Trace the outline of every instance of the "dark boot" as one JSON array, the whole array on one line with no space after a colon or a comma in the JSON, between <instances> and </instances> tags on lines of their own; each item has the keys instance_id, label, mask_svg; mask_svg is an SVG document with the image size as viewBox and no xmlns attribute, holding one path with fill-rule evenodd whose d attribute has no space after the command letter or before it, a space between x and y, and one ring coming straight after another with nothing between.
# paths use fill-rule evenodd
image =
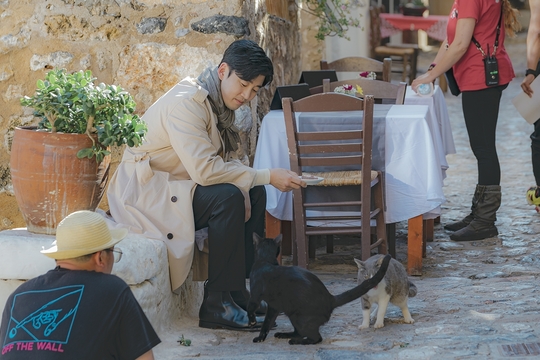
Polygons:
<instances>
[{"instance_id":1,"label":"dark boot","mask_svg":"<svg viewBox=\"0 0 540 360\"><path fill-rule=\"evenodd\" d=\"M243 309L247 311L247 306L250 298L250 294L248 290L246 289L243 291L232 291L230 292L231 296L235 303ZM266 302L262 301L259 306L259 307L255 312L256 316L257 315L265 316L267 310L267 306Z\"/></svg>"},{"instance_id":2,"label":"dark boot","mask_svg":"<svg viewBox=\"0 0 540 360\"><path fill-rule=\"evenodd\" d=\"M474 218L474 212L476 208L478 203L479 193L480 192L479 187L481 185L477 185L473 196L471 208L471 213L461 220L453 223L448 224L444 226L444 229L451 231L456 231L460 230L470 224Z\"/></svg>"},{"instance_id":3,"label":"dark boot","mask_svg":"<svg viewBox=\"0 0 540 360\"><path fill-rule=\"evenodd\" d=\"M496 213L500 206L501 202L501 187L498 185L478 185L479 192L478 197L478 202L474 214L474 218L469 225L451 235L450 238L455 241L465 241L480 240L493 237L498 235L498 231L495 225L496 217Z\"/></svg>"},{"instance_id":4,"label":"dark boot","mask_svg":"<svg viewBox=\"0 0 540 360\"><path fill-rule=\"evenodd\" d=\"M199 327L214 329L222 328L227 329L241 331L258 331L261 327L264 319L258 317L256 326L249 326L249 320L246 311L239 307L232 299L228 291L220 292L208 291L205 285L204 296L199 312Z\"/></svg>"}]
</instances>

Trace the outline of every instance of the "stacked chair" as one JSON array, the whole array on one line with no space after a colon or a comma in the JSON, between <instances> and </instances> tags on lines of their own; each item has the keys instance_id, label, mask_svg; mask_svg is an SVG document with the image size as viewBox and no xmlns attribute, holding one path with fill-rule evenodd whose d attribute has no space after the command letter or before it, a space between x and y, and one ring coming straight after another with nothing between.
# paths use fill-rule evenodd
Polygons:
<instances>
[{"instance_id":1,"label":"stacked chair","mask_svg":"<svg viewBox=\"0 0 540 360\"><path fill-rule=\"evenodd\" d=\"M406 81L407 77L410 85L416 77L417 69L417 60L419 52L418 46L414 44L405 44L401 45L387 44L383 45L380 30L381 26L380 13L384 12L384 6L370 6L370 34L371 56L376 59L378 59L390 57L394 65L397 64L401 64L401 70L395 71L402 74L402 81Z\"/></svg>"},{"instance_id":2,"label":"stacked chair","mask_svg":"<svg viewBox=\"0 0 540 360\"><path fill-rule=\"evenodd\" d=\"M338 72L353 72L357 74L353 77L359 77L359 72L372 71L381 75L383 81L390 82L391 78L392 61L390 58L386 58L381 61L365 57L346 57L330 62L323 60L320 61L320 70L328 70L332 69Z\"/></svg>"}]
</instances>

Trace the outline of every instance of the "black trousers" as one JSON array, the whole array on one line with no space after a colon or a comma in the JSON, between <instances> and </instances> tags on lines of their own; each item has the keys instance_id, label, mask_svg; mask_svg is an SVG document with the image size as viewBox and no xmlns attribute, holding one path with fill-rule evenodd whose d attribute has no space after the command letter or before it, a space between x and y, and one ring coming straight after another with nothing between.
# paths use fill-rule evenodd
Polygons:
<instances>
[{"instance_id":1,"label":"black trousers","mask_svg":"<svg viewBox=\"0 0 540 360\"><path fill-rule=\"evenodd\" d=\"M258 186L251 189L249 193L251 204L251 218L245 223L245 212L244 197L241 191L235 186L231 184L217 184L209 186L197 186L194 193L193 202L193 208L196 230L208 227L209 253L209 266L208 270L209 276L207 285L208 291L233 291L245 289L245 278L248 278L254 261L253 232L263 237L266 202L266 192L264 186Z\"/></svg>"},{"instance_id":2,"label":"black trousers","mask_svg":"<svg viewBox=\"0 0 540 360\"><path fill-rule=\"evenodd\" d=\"M530 137L531 141L531 146L532 164L533 172L535 179L536 185L540 187L540 119L534 123L534 130Z\"/></svg>"},{"instance_id":3,"label":"black trousers","mask_svg":"<svg viewBox=\"0 0 540 360\"><path fill-rule=\"evenodd\" d=\"M471 148L477 160L478 174L478 185L500 185L500 166L496 148L496 129L498 117L500 101L502 95L502 91L507 88L507 84L476 91L464 91L462 94L462 101L463 111Z\"/></svg>"},{"instance_id":4,"label":"black trousers","mask_svg":"<svg viewBox=\"0 0 540 360\"><path fill-rule=\"evenodd\" d=\"M540 119L534 123L534 130L530 137L531 141L531 146L532 164L533 172L535 179L536 185L540 187ZM537 65L536 72L540 71L540 60Z\"/></svg>"}]
</instances>

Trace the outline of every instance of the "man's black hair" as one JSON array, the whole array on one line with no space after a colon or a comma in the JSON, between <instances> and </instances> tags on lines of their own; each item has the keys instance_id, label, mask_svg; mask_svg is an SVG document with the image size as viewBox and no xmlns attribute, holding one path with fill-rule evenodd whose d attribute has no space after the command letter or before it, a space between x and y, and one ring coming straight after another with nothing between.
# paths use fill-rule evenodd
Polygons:
<instances>
[{"instance_id":1,"label":"man's black hair","mask_svg":"<svg viewBox=\"0 0 540 360\"><path fill-rule=\"evenodd\" d=\"M239 78L245 81L251 81L261 75L265 77L262 87L273 81L273 64L264 51L258 44L250 40L242 39L234 42L227 48L220 63L226 63L236 74Z\"/></svg>"}]
</instances>

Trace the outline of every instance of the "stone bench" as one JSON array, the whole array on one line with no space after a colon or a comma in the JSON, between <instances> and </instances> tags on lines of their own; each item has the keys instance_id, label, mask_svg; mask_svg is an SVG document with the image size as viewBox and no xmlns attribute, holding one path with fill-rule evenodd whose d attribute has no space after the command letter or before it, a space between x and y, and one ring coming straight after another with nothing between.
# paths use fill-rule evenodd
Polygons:
<instances>
[{"instance_id":1,"label":"stone bench","mask_svg":"<svg viewBox=\"0 0 540 360\"><path fill-rule=\"evenodd\" d=\"M150 321L158 333L182 315L198 316L198 308L202 300L203 282L193 282L190 275L177 294L171 292L166 245L161 241L149 239L137 234L129 234L115 246L123 251L122 260L114 264L113 273L127 282ZM54 236L31 233L22 228L3 231L0 232L0 309L3 309L9 295L21 284L25 281L45 273L55 267L55 261L40 253L42 247L49 248L54 240Z\"/></svg>"}]
</instances>

